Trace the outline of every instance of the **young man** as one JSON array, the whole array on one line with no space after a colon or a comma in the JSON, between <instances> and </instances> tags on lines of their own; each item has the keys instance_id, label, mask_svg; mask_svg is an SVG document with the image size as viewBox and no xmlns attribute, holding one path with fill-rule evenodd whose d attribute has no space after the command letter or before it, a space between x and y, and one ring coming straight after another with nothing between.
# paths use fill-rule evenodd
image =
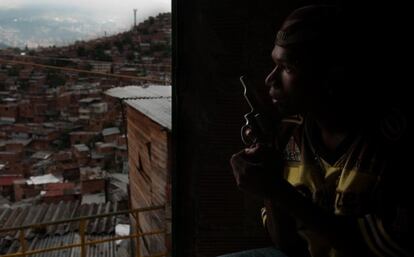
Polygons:
<instances>
[{"instance_id":1,"label":"young man","mask_svg":"<svg viewBox=\"0 0 414 257\"><path fill-rule=\"evenodd\" d=\"M412 251L413 241L410 232L413 228L412 215L412 201L404 190L409 184L403 179L408 166L402 164L402 148L407 137L407 120L401 110L390 107L374 115L372 109L379 109L367 97L357 80L351 81L352 59L356 59L349 47L351 35L346 32L343 18L334 6L307 6L294 11L285 21L277 35L272 55L275 67L265 80L275 109L281 116L303 115L303 122L294 129L287 146L280 146L279 142L258 142L231 157L231 163L236 181L240 189L265 198L265 206L262 210L263 221L276 247L255 250L227 256L308 256L316 257L353 256L414 256Z\"/></svg>"}]
</instances>

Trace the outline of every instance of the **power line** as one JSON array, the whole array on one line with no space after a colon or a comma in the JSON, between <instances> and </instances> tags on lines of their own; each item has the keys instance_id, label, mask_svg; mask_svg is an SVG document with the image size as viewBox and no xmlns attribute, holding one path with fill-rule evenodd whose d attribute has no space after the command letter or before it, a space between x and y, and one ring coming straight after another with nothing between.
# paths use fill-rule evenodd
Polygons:
<instances>
[{"instance_id":1,"label":"power line","mask_svg":"<svg viewBox=\"0 0 414 257\"><path fill-rule=\"evenodd\" d=\"M72 68L63 67L48 65L39 64L35 63L21 61L11 60L0 59L0 62L5 63L17 64L24 65L28 65L36 67L39 67L43 68L60 70L73 72L84 73L99 76L111 77L125 79L132 80L136 80L144 82L148 82L164 84L166 82L162 80L148 78L133 76L126 75L114 74L99 72L90 71Z\"/></svg>"},{"instance_id":2,"label":"power line","mask_svg":"<svg viewBox=\"0 0 414 257\"><path fill-rule=\"evenodd\" d=\"M26 55L24 56L18 55L4 54L0 54L0 56L7 57L7 58L12 57L20 59L36 59L57 60L68 61L77 62L81 62L100 63L104 64L125 65L129 66L146 67L153 67L151 66L159 67L163 67L170 68L171 70L171 65L151 64L143 64L129 63L113 62L109 62L97 60L88 59L70 58L51 57L47 56L30 56Z\"/></svg>"}]
</instances>

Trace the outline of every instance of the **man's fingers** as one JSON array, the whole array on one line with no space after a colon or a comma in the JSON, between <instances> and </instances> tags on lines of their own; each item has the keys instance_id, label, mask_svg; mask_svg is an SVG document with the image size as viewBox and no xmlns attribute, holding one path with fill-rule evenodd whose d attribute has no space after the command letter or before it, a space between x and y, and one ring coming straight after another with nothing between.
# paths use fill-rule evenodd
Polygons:
<instances>
[{"instance_id":1,"label":"man's fingers","mask_svg":"<svg viewBox=\"0 0 414 257\"><path fill-rule=\"evenodd\" d=\"M254 147L246 148L245 147L244 153L248 155L253 155L257 152L258 148L257 146L252 146Z\"/></svg>"}]
</instances>

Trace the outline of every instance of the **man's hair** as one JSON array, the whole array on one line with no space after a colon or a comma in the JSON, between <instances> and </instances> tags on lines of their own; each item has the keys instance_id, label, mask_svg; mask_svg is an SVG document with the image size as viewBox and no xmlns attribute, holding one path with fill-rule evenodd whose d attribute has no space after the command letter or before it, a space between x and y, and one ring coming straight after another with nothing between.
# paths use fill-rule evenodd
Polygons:
<instances>
[{"instance_id":1,"label":"man's hair","mask_svg":"<svg viewBox=\"0 0 414 257\"><path fill-rule=\"evenodd\" d=\"M321 78L321 84L316 84L312 86L319 86L314 90L322 90L325 95L326 103L330 106L335 106L336 111L340 111L343 113L356 114L361 113L362 107L366 102L369 88L358 80L353 75L353 65L361 65L357 63L350 62L350 58L355 58L351 53L354 46L350 46L346 23L345 16L340 9L332 5L312 5L299 8L292 12L285 20L277 34L275 44L284 48L290 49L292 57L296 59L297 63L301 63L309 69L314 77Z\"/></svg>"},{"instance_id":2,"label":"man's hair","mask_svg":"<svg viewBox=\"0 0 414 257\"><path fill-rule=\"evenodd\" d=\"M299 8L292 12L286 19L277 34L275 43L281 47L294 48L300 57L320 62L327 62L331 65L342 61L343 54L346 50L344 46L344 32L343 19L339 9L331 5L312 5Z\"/></svg>"}]
</instances>

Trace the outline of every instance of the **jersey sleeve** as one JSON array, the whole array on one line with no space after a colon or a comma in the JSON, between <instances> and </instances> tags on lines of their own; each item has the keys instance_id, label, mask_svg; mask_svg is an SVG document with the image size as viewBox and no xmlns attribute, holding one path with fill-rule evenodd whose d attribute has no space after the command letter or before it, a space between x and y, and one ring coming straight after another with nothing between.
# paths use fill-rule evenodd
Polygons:
<instances>
[{"instance_id":1,"label":"jersey sleeve","mask_svg":"<svg viewBox=\"0 0 414 257\"><path fill-rule=\"evenodd\" d=\"M358 224L365 241L373 253L378 256L402 256L406 257L410 256L414 256L414 217L412 191L411 192L412 184L410 178L414 170L413 166L410 162L412 149L412 136L409 132L407 119L399 112L394 112L380 123L380 132L381 140L383 144L383 158L387 159L387 163L381 175L375 199L376 203L373 212L358 219Z\"/></svg>"}]
</instances>

